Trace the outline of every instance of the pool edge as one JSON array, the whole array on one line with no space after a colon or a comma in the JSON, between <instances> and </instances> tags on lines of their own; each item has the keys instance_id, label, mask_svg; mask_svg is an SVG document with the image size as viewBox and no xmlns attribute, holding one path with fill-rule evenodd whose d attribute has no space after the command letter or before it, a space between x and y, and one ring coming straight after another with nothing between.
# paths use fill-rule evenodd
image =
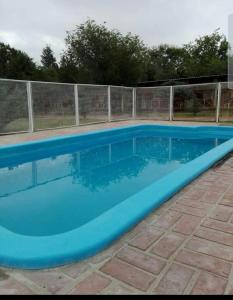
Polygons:
<instances>
[{"instance_id":1,"label":"pool edge","mask_svg":"<svg viewBox=\"0 0 233 300\"><path fill-rule=\"evenodd\" d=\"M45 269L57 267L66 264L76 262L94 255L104 249L123 234L143 219L154 209L158 207L169 199L180 190L200 175L233 150L233 139L231 139L208 152L161 179L123 202L86 225L80 228L67 233L55 236L38 238L21 236L13 233L0 226L1 245L0 254L0 265L4 267L23 269ZM36 256L27 252L22 246L22 244L30 245L32 251L38 252ZM11 254L9 250L15 249L17 245L17 255ZM202 127L210 128L210 126L193 126L193 128L198 128ZM119 128L114 128L106 131L117 130ZM100 131L89 133L94 135ZM147 199L142 203L141 198ZM93 236L96 231L100 233ZM134 127L136 126L122 127L125 128ZM149 126L147 125L137 125L140 126ZM160 125L151 125L155 127ZM79 241L79 247L76 246Z\"/></svg>"}]
</instances>

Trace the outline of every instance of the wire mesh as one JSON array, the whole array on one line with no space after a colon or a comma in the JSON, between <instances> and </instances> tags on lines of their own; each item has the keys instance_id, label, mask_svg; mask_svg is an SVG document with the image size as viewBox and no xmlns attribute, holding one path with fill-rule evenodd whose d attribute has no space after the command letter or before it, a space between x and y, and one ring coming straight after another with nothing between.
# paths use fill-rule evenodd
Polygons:
<instances>
[{"instance_id":1,"label":"wire mesh","mask_svg":"<svg viewBox=\"0 0 233 300\"><path fill-rule=\"evenodd\" d=\"M222 122L233 122L233 89L229 88L229 87L228 83L222 83L221 86L221 97L220 110L219 121Z\"/></svg>"},{"instance_id":2,"label":"wire mesh","mask_svg":"<svg viewBox=\"0 0 233 300\"><path fill-rule=\"evenodd\" d=\"M75 125L75 104L74 89L74 85L59 84L51 83L46 83L32 82L32 96L33 108L34 124L35 130L39 130L46 129L63 127Z\"/></svg>"},{"instance_id":3,"label":"wire mesh","mask_svg":"<svg viewBox=\"0 0 233 300\"><path fill-rule=\"evenodd\" d=\"M114 120L124 120L131 119L133 116L133 88L116 87L112 86L111 89L111 119Z\"/></svg>"},{"instance_id":4,"label":"wire mesh","mask_svg":"<svg viewBox=\"0 0 233 300\"><path fill-rule=\"evenodd\" d=\"M78 85L79 113L79 118L80 124L88 124L95 123L104 122L108 121L108 87L106 86L83 85L82 85Z\"/></svg>"},{"instance_id":5,"label":"wire mesh","mask_svg":"<svg viewBox=\"0 0 233 300\"><path fill-rule=\"evenodd\" d=\"M153 88L137 88L136 93L136 117L140 119L146 119L165 120L169 120L170 114L170 87L157 87Z\"/></svg>"},{"instance_id":6,"label":"wire mesh","mask_svg":"<svg viewBox=\"0 0 233 300\"><path fill-rule=\"evenodd\" d=\"M183 86L175 86L174 89L173 118L174 120L191 121L216 121L216 115L218 92L218 84L212 84L191 85Z\"/></svg>"},{"instance_id":7,"label":"wire mesh","mask_svg":"<svg viewBox=\"0 0 233 300\"><path fill-rule=\"evenodd\" d=\"M28 131L29 127L28 116L28 112L27 91L26 82L18 81L14 81L0 80L0 133L6 133L15 132Z\"/></svg>"},{"instance_id":8,"label":"wire mesh","mask_svg":"<svg viewBox=\"0 0 233 300\"><path fill-rule=\"evenodd\" d=\"M144 87L136 88L136 118L141 119L167 120L173 115L173 120L192 121L203 121L216 122L218 95L221 95L220 103L219 118L219 122L233 122L233 90L229 88L228 82L221 83L221 94L218 94L218 83L190 85L174 86L173 112L170 112L170 107L171 91L170 87ZM53 128L57 128L76 125L76 121L82 125L86 124L107 122L109 117L108 86L89 85L79 84L75 98L75 92L74 85L70 84L63 84L39 82L31 82L32 105L34 128L38 130ZM25 131L29 131L29 114L28 110L30 99L28 94L26 81L10 80L0 79L0 134ZM133 88L111 86L110 91L110 104L111 120L129 120L134 117L133 92Z\"/></svg>"}]
</instances>

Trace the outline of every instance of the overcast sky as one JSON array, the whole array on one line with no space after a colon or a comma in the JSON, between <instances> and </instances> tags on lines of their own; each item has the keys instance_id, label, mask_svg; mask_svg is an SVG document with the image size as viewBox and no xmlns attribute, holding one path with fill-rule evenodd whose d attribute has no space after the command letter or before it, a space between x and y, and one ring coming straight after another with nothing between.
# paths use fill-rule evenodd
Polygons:
<instances>
[{"instance_id":1,"label":"overcast sky","mask_svg":"<svg viewBox=\"0 0 233 300\"><path fill-rule=\"evenodd\" d=\"M228 31L228 15L233 13L233 0L38 0L0 0L0 41L8 43L12 46L25 51L38 62L40 59L41 50L46 44L50 44L58 57L64 48L64 39L67 30L72 30L78 24L82 23L88 18L96 20L99 23L107 22L107 27L119 29L123 33L131 32L140 35L147 45L157 45L161 43L166 43L178 45L194 40L198 36L211 33L218 28L227 35Z\"/></svg>"}]
</instances>

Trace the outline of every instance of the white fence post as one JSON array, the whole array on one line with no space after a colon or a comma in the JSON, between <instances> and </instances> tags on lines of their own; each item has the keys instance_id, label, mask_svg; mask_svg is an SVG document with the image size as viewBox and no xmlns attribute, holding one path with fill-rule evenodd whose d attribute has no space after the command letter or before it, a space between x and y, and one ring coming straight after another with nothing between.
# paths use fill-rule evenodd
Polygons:
<instances>
[{"instance_id":1,"label":"white fence post","mask_svg":"<svg viewBox=\"0 0 233 300\"><path fill-rule=\"evenodd\" d=\"M216 116L216 122L219 123L220 112L221 98L222 93L221 92L221 83L218 83L218 92L217 101Z\"/></svg>"},{"instance_id":2,"label":"white fence post","mask_svg":"<svg viewBox=\"0 0 233 300\"><path fill-rule=\"evenodd\" d=\"M29 132L33 133L34 131L34 124L33 113L32 92L31 82L28 81L26 84L27 86L27 92L28 108L29 124Z\"/></svg>"},{"instance_id":3,"label":"white fence post","mask_svg":"<svg viewBox=\"0 0 233 300\"><path fill-rule=\"evenodd\" d=\"M136 117L136 88L133 88L133 118L135 121Z\"/></svg>"},{"instance_id":4,"label":"white fence post","mask_svg":"<svg viewBox=\"0 0 233 300\"><path fill-rule=\"evenodd\" d=\"M170 88L170 105L169 112L170 112L169 116L169 120L172 121L173 121L173 116L174 116L173 112L174 108L174 88L172 85Z\"/></svg>"},{"instance_id":5,"label":"white fence post","mask_svg":"<svg viewBox=\"0 0 233 300\"><path fill-rule=\"evenodd\" d=\"M111 86L108 86L108 122L111 122Z\"/></svg>"},{"instance_id":6,"label":"white fence post","mask_svg":"<svg viewBox=\"0 0 233 300\"><path fill-rule=\"evenodd\" d=\"M79 110L79 99L78 90L78 86L76 83L74 86L75 103L75 114L76 126L79 126L80 125Z\"/></svg>"}]
</instances>

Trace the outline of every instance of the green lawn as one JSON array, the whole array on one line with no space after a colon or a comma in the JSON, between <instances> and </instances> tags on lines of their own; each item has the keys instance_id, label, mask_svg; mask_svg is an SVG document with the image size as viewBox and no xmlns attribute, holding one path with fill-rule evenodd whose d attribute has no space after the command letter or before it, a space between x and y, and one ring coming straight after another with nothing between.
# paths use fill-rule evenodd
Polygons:
<instances>
[{"instance_id":1,"label":"green lawn","mask_svg":"<svg viewBox=\"0 0 233 300\"><path fill-rule=\"evenodd\" d=\"M57 116L51 115L46 117L42 116L37 116L34 120L34 124L35 130L52 129L52 128L67 127L75 125L75 120L74 116ZM176 112L174 115L174 120L195 121L215 121L216 117L215 111L203 111L196 114L185 112ZM17 132L24 131L28 131L28 119L21 118L11 122L7 124L4 128L0 129L0 133ZM150 113L145 112L141 113L137 113L137 118L141 119L168 120L170 114L166 113ZM105 115L90 115L85 118L81 117L80 120L80 124L82 125L94 123L98 123L107 121L107 117L105 113ZM224 123L233 123L233 110L227 110L225 111L221 111L220 116L220 121ZM122 117L120 116L113 116L113 120Z\"/></svg>"},{"instance_id":2,"label":"green lawn","mask_svg":"<svg viewBox=\"0 0 233 300\"><path fill-rule=\"evenodd\" d=\"M42 116L36 117L34 119L34 126L35 130L40 130L56 128L74 126L75 124L75 120L74 116L56 116L52 115L47 117ZM20 118L9 123L3 128L0 129L0 133L2 133L28 131L29 127L28 119L24 118ZM99 116L97 117L91 117L81 118L80 120L80 124L82 125L90 123L95 123L102 122L107 120L106 116Z\"/></svg>"}]
</instances>

